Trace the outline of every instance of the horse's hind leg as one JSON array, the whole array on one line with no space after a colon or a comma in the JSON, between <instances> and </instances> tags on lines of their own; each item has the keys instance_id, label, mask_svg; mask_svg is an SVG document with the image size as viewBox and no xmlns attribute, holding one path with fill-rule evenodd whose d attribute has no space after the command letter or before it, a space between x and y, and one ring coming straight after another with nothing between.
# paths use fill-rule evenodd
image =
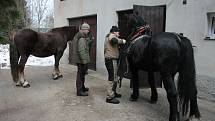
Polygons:
<instances>
[{"instance_id":1,"label":"horse's hind leg","mask_svg":"<svg viewBox=\"0 0 215 121\"><path fill-rule=\"evenodd\" d=\"M180 121L179 116L178 107L177 92L175 84L171 74L167 74L169 75L163 73L162 76L164 87L167 93L167 97L170 107L170 112L169 121Z\"/></svg>"},{"instance_id":2,"label":"horse's hind leg","mask_svg":"<svg viewBox=\"0 0 215 121\"><path fill-rule=\"evenodd\" d=\"M59 63L61 56L62 58L63 52L58 52L58 53L54 55L55 59L55 66L54 64L53 74L52 75L54 80L59 78L63 77L59 69Z\"/></svg>"},{"instance_id":3,"label":"horse's hind leg","mask_svg":"<svg viewBox=\"0 0 215 121\"><path fill-rule=\"evenodd\" d=\"M158 95L155 83L154 76L154 72L150 71L148 73L148 81L151 88L151 103L156 103L158 99Z\"/></svg>"},{"instance_id":4,"label":"horse's hind leg","mask_svg":"<svg viewBox=\"0 0 215 121\"><path fill-rule=\"evenodd\" d=\"M17 83L17 86L24 86L22 87L26 88L30 87L30 85L26 79L25 78L24 73L25 63L26 63L29 56L30 55L23 55L25 56L22 55L19 62L18 67L18 71L19 79Z\"/></svg>"}]
</instances>

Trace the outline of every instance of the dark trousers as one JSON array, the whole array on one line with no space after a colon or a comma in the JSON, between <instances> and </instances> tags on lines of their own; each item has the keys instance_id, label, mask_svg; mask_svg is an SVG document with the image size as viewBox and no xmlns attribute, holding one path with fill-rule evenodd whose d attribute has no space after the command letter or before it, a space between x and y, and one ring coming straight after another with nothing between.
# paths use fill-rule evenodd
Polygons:
<instances>
[{"instance_id":1,"label":"dark trousers","mask_svg":"<svg viewBox=\"0 0 215 121\"><path fill-rule=\"evenodd\" d=\"M76 80L77 93L80 93L82 90L83 92L83 90L85 87L84 82L85 84L85 78L86 64L83 64L77 63L77 70L78 68Z\"/></svg>"}]
</instances>

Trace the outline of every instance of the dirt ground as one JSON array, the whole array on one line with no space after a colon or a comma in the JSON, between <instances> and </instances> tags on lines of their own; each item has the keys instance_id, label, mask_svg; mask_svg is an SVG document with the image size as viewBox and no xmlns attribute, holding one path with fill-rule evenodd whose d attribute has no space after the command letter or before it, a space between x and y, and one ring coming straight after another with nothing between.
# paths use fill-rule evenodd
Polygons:
<instances>
[{"instance_id":1,"label":"dirt ground","mask_svg":"<svg viewBox=\"0 0 215 121\"><path fill-rule=\"evenodd\" d=\"M150 89L141 89L140 94L140 99L136 102L131 102L128 100L131 92L128 80L123 80L122 88L119 90L122 95L122 99L119 99L121 103L117 105L109 104L105 102L106 92L106 76L102 75L97 72L93 71L89 71L89 73L86 77L86 86L90 88L89 95L88 97L77 97L76 94L75 82L76 74L76 67L69 65L61 65L60 70L61 68L64 77L58 80L51 80L52 67L26 67L26 76L31 85L31 88L20 88L16 87L12 81L10 74L10 70L0 70L0 121L168 121L169 110L169 106L166 97L166 93L164 89L158 89L159 93L159 99L157 104L149 104L150 94ZM199 98L198 102L200 110L202 116L201 121L215 121L215 102L206 98Z\"/></svg>"}]
</instances>

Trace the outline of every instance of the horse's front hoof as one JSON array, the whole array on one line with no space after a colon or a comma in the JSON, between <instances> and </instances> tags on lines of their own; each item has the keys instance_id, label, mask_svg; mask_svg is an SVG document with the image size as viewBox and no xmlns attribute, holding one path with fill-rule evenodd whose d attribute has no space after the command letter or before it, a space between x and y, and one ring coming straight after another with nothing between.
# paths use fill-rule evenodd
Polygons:
<instances>
[{"instance_id":1,"label":"horse's front hoof","mask_svg":"<svg viewBox=\"0 0 215 121\"><path fill-rule=\"evenodd\" d=\"M151 97L150 103L152 104L156 104L158 99L157 97Z\"/></svg>"},{"instance_id":2,"label":"horse's front hoof","mask_svg":"<svg viewBox=\"0 0 215 121\"><path fill-rule=\"evenodd\" d=\"M21 86L24 88L29 88L30 86L30 84L28 84L24 86L25 85Z\"/></svg>"},{"instance_id":3,"label":"horse's front hoof","mask_svg":"<svg viewBox=\"0 0 215 121\"><path fill-rule=\"evenodd\" d=\"M170 121L181 121L180 118L179 113L178 113L174 115L170 115L169 120ZM186 120L184 121L190 121L188 120L190 119Z\"/></svg>"},{"instance_id":4,"label":"horse's front hoof","mask_svg":"<svg viewBox=\"0 0 215 121\"><path fill-rule=\"evenodd\" d=\"M131 97L130 96L129 101L136 102L137 100L137 98L133 98Z\"/></svg>"},{"instance_id":5,"label":"horse's front hoof","mask_svg":"<svg viewBox=\"0 0 215 121\"><path fill-rule=\"evenodd\" d=\"M22 85L19 81L17 84L16 82L16 87L22 87Z\"/></svg>"},{"instance_id":6,"label":"horse's front hoof","mask_svg":"<svg viewBox=\"0 0 215 121\"><path fill-rule=\"evenodd\" d=\"M152 100L148 101L152 104L156 104L158 102L154 100Z\"/></svg>"},{"instance_id":7,"label":"horse's front hoof","mask_svg":"<svg viewBox=\"0 0 215 121\"><path fill-rule=\"evenodd\" d=\"M63 75L53 75L53 80L56 80L60 78L63 78Z\"/></svg>"},{"instance_id":8,"label":"horse's front hoof","mask_svg":"<svg viewBox=\"0 0 215 121\"><path fill-rule=\"evenodd\" d=\"M129 101L137 101L138 97L137 97L133 95L131 95L131 98L130 96Z\"/></svg>"}]
</instances>

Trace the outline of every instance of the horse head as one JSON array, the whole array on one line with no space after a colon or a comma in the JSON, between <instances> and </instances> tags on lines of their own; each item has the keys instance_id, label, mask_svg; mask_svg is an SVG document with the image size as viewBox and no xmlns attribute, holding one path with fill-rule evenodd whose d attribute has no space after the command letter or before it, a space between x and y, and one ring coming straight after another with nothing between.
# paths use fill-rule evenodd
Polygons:
<instances>
[{"instance_id":1,"label":"horse head","mask_svg":"<svg viewBox=\"0 0 215 121\"><path fill-rule=\"evenodd\" d=\"M128 16L127 28L129 29L129 33L127 39L132 41L133 40L138 37L142 35L147 35L151 36L151 29L149 25L147 23L142 17L137 14L139 13L136 13L130 16Z\"/></svg>"},{"instance_id":2,"label":"horse head","mask_svg":"<svg viewBox=\"0 0 215 121\"><path fill-rule=\"evenodd\" d=\"M128 30L128 36L126 38L127 42L126 44L121 46L120 49L120 53L119 60L120 58L119 69L119 75L121 79L123 76L127 78L130 78L127 73L128 71L128 63L126 61L126 57L128 56L130 48L131 48L132 44L134 41L135 40L142 35L147 35L151 36L151 29L150 27L143 18L136 13L137 14L131 15L127 15L128 21L126 25L126 27ZM126 74L127 76L124 75ZM144 39L145 41L145 38Z\"/></svg>"}]
</instances>

